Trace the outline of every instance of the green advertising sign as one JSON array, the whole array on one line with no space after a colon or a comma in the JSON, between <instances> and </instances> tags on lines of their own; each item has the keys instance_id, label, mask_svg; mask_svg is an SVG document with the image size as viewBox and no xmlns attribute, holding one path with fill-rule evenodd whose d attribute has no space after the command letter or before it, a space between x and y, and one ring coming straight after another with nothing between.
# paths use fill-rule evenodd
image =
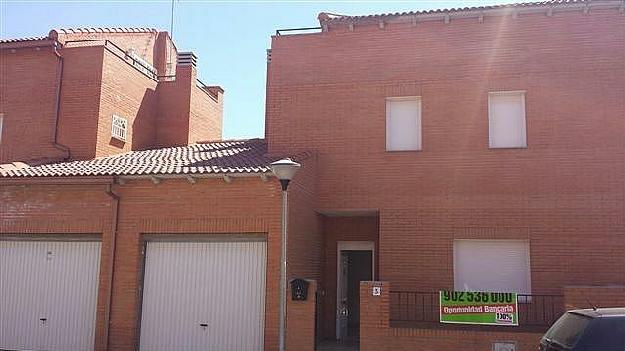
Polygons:
<instances>
[{"instance_id":1,"label":"green advertising sign","mask_svg":"<svg viewBox=\"0 0 625 351\"><path fill-rule=\"evenodd\" d=\"M481 292L459 291L440 291L439 295L440 301L440 323L447 323L472 324L489 325L518 326L518 314L517 293L511 293Z\"/></svg>"}]
</instances>

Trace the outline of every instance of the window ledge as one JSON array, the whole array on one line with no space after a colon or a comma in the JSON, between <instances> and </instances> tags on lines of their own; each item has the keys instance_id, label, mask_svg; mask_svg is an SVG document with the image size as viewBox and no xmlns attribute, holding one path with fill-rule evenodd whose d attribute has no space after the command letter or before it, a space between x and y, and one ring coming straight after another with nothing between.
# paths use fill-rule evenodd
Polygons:
<instances>
[{"instance_id":1,"label":"window ledge","mask_svg":"<svg viewBox=\"0 0 625 351\"><path fill-rule=\"evenodd\" d=\"M489 149L492 150L506 150L523 149L528 149L528 146L515 146L499 147L495 147L489 146Z\"/></svg>"},{"instance_id":2,"label":"window ledge","mask_svg":"<svg viewBox=\"0 0 625 351\"><path fill-rule=\"evenodd\" d=\"M385 150L385 153L410 153L421 152L424 150L420 149L416 149L414 150Z\"/></svg>"}]
</instances>

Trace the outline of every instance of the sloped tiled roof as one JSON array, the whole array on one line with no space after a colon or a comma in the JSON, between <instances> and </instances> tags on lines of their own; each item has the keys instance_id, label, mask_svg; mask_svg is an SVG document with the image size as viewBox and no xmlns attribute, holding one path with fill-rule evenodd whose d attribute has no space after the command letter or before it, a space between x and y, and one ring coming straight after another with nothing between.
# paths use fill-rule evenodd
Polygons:
<instances>
[{"instance_id":1,"label":"sloped tiled roof","mask_svg":"<svg viewBox=\"0 0 625 351\"><path fill-rule=\"evenodd\" d=\"M48 36L43 36L16 38L0 39L0 43L16 43L33 41L56 40L59 34L66 35L104 33L158 33L158 30L154 28L142 27L85 27L83 28L64 28L54 29L50 31Z\"/></svg>"},{"instance_id":2,"label":"sloped tiled roof","mask_svg":"<svg viewBox=\"0 0 625 351\"><path fill-rule=\"evenodd\" d=\"M29 167L16 164L0 165L0 177L8 178L29 177L103 176L176 175L209 174L230 174L261 173L270 172L270 163L274 160L265 156L267 149L263 139L251 139L249 140L227 141L194 144L187 146L165 148L141 151L134 151L123 154L89 160L47 164Z\"/></svg>"},{"instance_id":3,"label":"sloped tiled roof","mask_svg":"<svg viewBox=\"0 0 625 351\"><path fill-rule=\"evenodd\" d=\"M77 34L100 33L155 33L159 31L155 28L141 27L84 27L82 28L65 28L53 29L59 34Z\"/></svg>"},{"instance_id":4,"label":"sloped tiled roof","mask_svg":"<svg viewBox=\"0 0 625 351\"><path fill-rule=\"evenodd\" d=\"M431 15L458 12L465 12L480 11L502 9L515 9L535 7L546 7L562 5L564 6L573 4L588 4L602 1L594 0L546 0L548 1L529 2L513 3L509 4L478 6L458 8L437 9L429 10L402 12L381 14L363 15L357 15L353 16L328 13L323 13L319 14L319 19L321 23L326 23L334 21L373 19L381 18L405 16ZM617 4L621 3L621 0L608 0L603 2L611 1Z\"/></svg>"},{"instance_id":5,"label":"sloped tiled roof","mask_svg":"<svg viewBox=\"0 0 625 351\"><path fill-rule=\"evenodd\" d=\"M15 43L29 41L51 40L51 38L47 37L39 36L37 37L32 37L16 38L4 39L0 39L0 43Z\"/></svg>"}]
</instances>

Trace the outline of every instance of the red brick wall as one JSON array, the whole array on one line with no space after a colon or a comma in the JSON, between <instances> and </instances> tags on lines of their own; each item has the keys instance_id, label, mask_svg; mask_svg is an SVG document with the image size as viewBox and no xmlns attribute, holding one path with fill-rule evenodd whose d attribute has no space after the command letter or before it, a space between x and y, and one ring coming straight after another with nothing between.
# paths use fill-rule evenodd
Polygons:
<instances>
[{"instance_id":1,"label":"red brick wall","mask_svg":"<svg viewBox=\"0 0 625 351\"><path fill-rule=\"evenodd\" d=\"M338 27L324 33L273 37L268 77L266 136L272 153L306 149L318 152L318 209L379 209L380 278L391 282L399 289L411 290L453 288L453 239L517 239L530 240L532 287L534 293L561 293L564 284L625 284L625 239L625 137L625 99L625 49L623 17L616 8L604 10L557 12L551 18L542 13L513 16L485 16L481 24L476 17L409 24L355 25L353 33ZM488 149L488 91L525 90L528 149ZM385 97L416 95L422 97L422 152L385 152ZM329 295L334 294L331 277L320 282Z\"/></svg>"},{"instance_id":2,"label":"red brick wall","mask_svg":"<svg viewBox=\"0 0 625 351\"><path fill-rule=\"evenodd\" d=\"M63 61L58 122L58 143L68 146L71 160L83 160L135 150L180 145L201 141L222 139L223 94L214 99L204 90L197 87L195 66L178 67L176 80L156 82L104 47L102 42L88 42L59 49ZM0 82L0 111L4 116L2 139L0 143L0 163L19 161L47 162L61 160L68 155L59 147L54 147L56 96L60 72L59 61L48 41L39 48L5 44L0 52L2 75ZM175 69L176 48L165 33L161 37L158 47L160 69ZM129 121L127 140L124 142L111 138L111 123L113 113L125 118ZM98 37L107 37L123 48L132 47L141 38L151 38L151 35L127 33L114 35L110 38L101 33ZM72 35L72 41L81 37Z\"/></svg>"},{"instance_id":3,"label":"red brick wall","mask_svg":"<svg viewBox=\"0 0 625 351\"><path fill-rule=\"evenodd\" d=\"M152 148L156 142L156 81L148 77L120 58L105 49L104 54L101 92L100 99L99 120L97 127L96 157L111 155L136 150ZM125 118L128 123L126 142L111 138L112 114Z\"/></svg>"},{"instance_id":4,"label":"red brick wall","mask_svg":"<svg viewBox=\"0 0 625 351\"><path fill-rule=\"evenodd\" d=\"M293 351L315 351L315 299L317 288L317 284L315 280L309 280L308 297L305 301L292 301L290 290L287 296L287 318L286 323L287 327L286 344L286 350Z\"/></svg>"},{"instance_id":5,"label":"red brick wall","mask_svg":"<svg viewBox=\"0 0 625 351\"><path fill-rule=\"evenodd\" d=\"M564 285L585 284L601 285L620 284L625 281L624 258L621 254L625 244L622 239L623 227L615 225L622 217L617 208L609 209L610 205L596 205L590 199L587 204L582 204L583 200L572 202L569 208L552 208L544 204L549 200L531 201L526 206L519 202L515 207L508 205L516 200L510 197L508 204L494 202L490 205L485 201L474 204L475 208L456 208L452 202L447 209L434 209L418 208L413 210L397 209L380 211L380 278L393 282L397 289L434 291L453 288L453 239L508 239L529 240L532 292L540 294L560 294Z\"/></svg>"},{"instance_id":6,"label":"red brick wall","mask_svg":"<svg viewBox=\"0 0 625 351\"><path fill-rule=\"evenodd\" d=\"M280 224L280 197L278 184L273 177L268 183L255 178L234 178L231 184L219 179L198 179L195 185L183 180L163 180L158 186L147 180L130 181L124 185L115 185L112 189L120 195L115 268L108 349L117 351L134 350L138 340L139 279L141 256L141 235L164 233L179 234L200 233L206 234L231 233L266 233L268 242L267 285L265 329L265 350L277 349L278 323L278 287ZM0 189L0 234L12 233L57 234L100 233L103 240L97 315L96 350L105 351L106 337L104 325L108 286L110 256L112 201L105 193L106 184L80 185L20 185L10 186L5 183Z\"/></svg>"},{"instance_id":7,"label":"red brick wall","mask_svg":"<svg viewBox=\"0 0 625 351\"><path fill-rule=\"evenodd\" d=\"M391 326L389 322L389 292L391 288L391 284L387 282L361 282L360 290L361 312L360 335L360 350L365 351L373 350L390 351L410 351L414 350L433 351L478 351L491 350L493 341L508 342L515 342L517 351L533 351L537 349L542 332L507 331L505 326L498 330L455 330L450 327L443 327L432 329L398 328ZM381 286L381 296L372 296L372 286Z\"/></svg>"},{"instance_id":8,"label":"red brick wall","mask_svg":"<svg viewBox=\"0 0 625 351\"><path fill-rule=\"evenodd\" d=\"M188 141L191 91L196 77L190 66L178 66L175 80L160 82L157 88L157 128L156 133L157 147L175 146L186 145Z\"/></svg>"},{"instance_id":9,"label":"red brick wall","mask_svg":"<svg viewBox=\"0 0 625 351\"><path fill-rule=\"evenodd\" d=\"M96 145L102 84L104 46L92 46L88 47L65 48L61 51L64 61L64 67L61 94L59 125L59 143L69 147L71 159L76 160L90 159L96 157Z\"/></svg>"},{"instance_id":10,"label":"red brick wall","mask_svg":"<svg viewBox=\"0 0 625 351\"><path fill-rule=\"evenodd\" d=\"M322 275L323 253L323 236L321 219L315 208L317 182L316 177L316 156L312 154L297 160L302 166L288 187L288 209L287 280L298 278L312 280L309 292L309 299L305 302L290 301L291 288L287 287L287 350L314 350L315 336L315 307L315 294L318 288L318 282Z\"/></svg>"},{"instance_id":11,"label":"red brick wall","mask_svg":"<svg viewBox=\"0 0 625 351\"><path fill-rule=\"evenodd\" d=\"M3 115L2 135L0 137L0 164L15 161L44 160L48 158L57 158L65 155L53 147L55 124L54 120L56 111L56 95L59 70L59 61L54 52L54 48L47 46L38 49L34 48L4 49L0 50L0 111Z\"/></svg>"},{"instance_id":12,"label":"red brick wall","mask_svg":"<svg viewBox=\"0 0 625 351\"><path fill-rule=\"evenodd\" d=\"M11 186L4 184L0 187L0 234L59 234L63 235L100 234L102 239L99 287L97 303L95 350L103 351L105 342L105 311L108 300L107 292L109 288L108 278L110 274L109 265L111 246L112 222L112 201L105 192L107 188L106 182L99 184L92 181L92 185L66 184L62 186L52 183L45 185L17 185Z\"/></svg>"},{"instance_id":13,"label":"red brick wall","mask_svg":"<svg viewBox=\"0 0 625 351\"><path fill-rule=\"evenodd\" d=\"M156 81L149 78L101 46L83 46L61 49L63 68L58 127L58 142L69 147L71 159L85 159L152 147L155 143L156 133L155 112L156 102ZM59 64L52 48L20 48L13 53L9 50L2 50L2 64L8 75L1 80L3 85L0 113L4 113L3 141L0 145L1 162L28 160L60 159L66 154L53 147L55 124L56 98ZM111 139L111 126L112 114L117 114L129 121L128 139L125 143Z\"/></svg>"},{"instance_id":14,"label":"red brick wall","mask_svg":"<svg viewBox=\"0 0 625 351\"><path fill-rule=\"evenodd\" d=\"M137 298L137 272L140 261L140 234L159 233L268 233L268 249L266 311L266 332L265 343L268 350L276 347L278 322L278 274L280 219L279 204L279 195L276 182L263 183L259 178L235 179L229 184L219 179L200 180L192 186L185 180L163 182L157 186L148 181L132 183L118 188L121 196L120 209L120 225L118 235L118 249L116 266L120 271L116 273L116 283L114 287L115 303L112 311L111 350L131 350L138 336L136 328Z\"/></svg>"},{"instance_id":15,"label":"red brick wall","mask_svg":"<svg viewBox=\"0 0 625 351\"><path fill-rule=\"evenodd\" d=\"M158 147L186 145L202 141L210 141L221 140L222 132L223 102L223 95L220 95L218 101L210 97L208 93L197 86L197 70L195 66L186 65L177 67L175 80L159 82L157 89L157 114L156 138Z\"/></svg>"},{"instance_id":16,"label":"red brick wall","mask_svg":"<svg viewBox=\"0 0 625 351\"><path fill-rule=\"evenodd\" d=\"M205 141L222 139L223 111L223 94L219 94L217 99L213 98L208 92L194 84L191 89L190 109L188 118L189 122L188 143L190 144Z\"/></svg>"},{"instance_id":17,"label":"red brick wall","mask_svg":"<svg viewBox=\"0 0 625 351\"><path fill-rule=\"evenodd\" d=\"M567 286L563 288L564 298L564 302L566 310L579 309L585 309L592 308L593 305L598 308L607 307L625 307L625 286L621 285L622 286Z\"/></svg>"},{"instance_id":18,"label":"red brick wall","mask_svg":"<svg viewBox=\"0 0 625 351\"><path fill-rule=\"evenodd\" d=\"M311 155L300 161L302 166L289 186L288 191L288 257L288 264L287 273L289 279L296 278L312 279L317 280L321 279L323 235L320 217L315 211L316 191L316 156Z\"/></svg>"},{"instance_id":19,"label":"red brick wall","mask_svg":"<svg viewBox=\"0 0 625 351\"><path fill-rule=\"evenodd\" d=\"M62 44L68 41L85 40L109 40L125 51L133 48L137 55L154 66L154 62L158 32L156 30L152 31L138 32L90 32L66 33L54 31L50 32L54 36L57 32L58 39Z\"/></svg>"},{"instance_id":20,"label":"red brick wall","mask_svg":"<svg viewBox=\"0 0 625 351\"><path fill-rule=\"evenodd\" d=\"M175 70L177 59L177 51L175 46L168 33L166 32L159 32L156 41L154 49L154 66L157 70L159 76L164 76L175 75Z\"/></svg>"}]
</instances>

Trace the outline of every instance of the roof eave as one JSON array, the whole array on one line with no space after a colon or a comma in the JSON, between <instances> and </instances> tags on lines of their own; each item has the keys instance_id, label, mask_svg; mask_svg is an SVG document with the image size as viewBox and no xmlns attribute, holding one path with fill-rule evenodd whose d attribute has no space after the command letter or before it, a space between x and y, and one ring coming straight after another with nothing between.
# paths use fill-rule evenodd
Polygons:
<instances>
[{"instance_id":1,"label":"roof eave","mask_svg":"<svg viewBox=\"0 0 625 351\"><path fill-rule=\"evenodd\" d=\"M512 4L494 8L477 8L457 9L458 8L436 10L411 13L352 16L347 16L331 18L320 22L323 25L330 26L335 25L380 23L380 21L397 23L406 22L437 20L448 18L466 18L488 16L500 16L514 14L518 15L527 14L545 13L549 11L569 11L582 10L589 11L592 9L623 9L623 2L607 0L596 0L591 2L587 1L564 3L526 4Z\"/></svg>"},{"instance_id":2,"label":"roof eave","mask_svg":"<svg viewBox=\"0 0 625 351\"><path fill-rule=\"evenodd\" d=\"M115 176L26 176L22 177L0 177L0 186L25 185L58 185L63 184L70 185L84 185L107 184L111 184L115 181Z\"/></svg>"},{"instance_id":3,"label":"roof eave","mask_svg":"<svg viewBox=\"0 0 625 351\"><path fill-rule=\"evenodd\" d=\"M103 176L29 176L7 177L0 177L0 186L31 184L79 184L83 185L96 184L109 184L121 179L122 181L131 180L150 180L155 178L160 179L216 178L219 179L226 177L237 178L251 178L255 177L264 178L273 177L272 171L260 171L256 172L252 171L250 172L231 172L209 173L195 173L173 174L125 175Z\"/></svg>"},{"instance_id":4,"label":"roof eave","mask_svg":"<svg viewBox=\"0 0 625 351\"><path fill-rule=\"evenodd\" d=\"M185 179L192 178L196 179L203 178L218 178L218 179L226 177L237 178L250 178L257 177L261 178L274 176L271 171L264 172L229 172L207 173L192 173L172 174L130 175L120 175L115 177L122 180L138 180L142 179L149 180L154 178L163 179Z\"/></svg>"},{"instance_id":5,"label":"roof eave","mask_svg":"<svg viewBox=\"0 0 625 351\"><path fill-rule=\"evenodd\" d=\"M50 38L43 39L23 40L13 41L0 42L0 50L9 49L27 48L38 47L42 47L55 46L59 43L55 40Z\"/></svg>"}]
</instances>

